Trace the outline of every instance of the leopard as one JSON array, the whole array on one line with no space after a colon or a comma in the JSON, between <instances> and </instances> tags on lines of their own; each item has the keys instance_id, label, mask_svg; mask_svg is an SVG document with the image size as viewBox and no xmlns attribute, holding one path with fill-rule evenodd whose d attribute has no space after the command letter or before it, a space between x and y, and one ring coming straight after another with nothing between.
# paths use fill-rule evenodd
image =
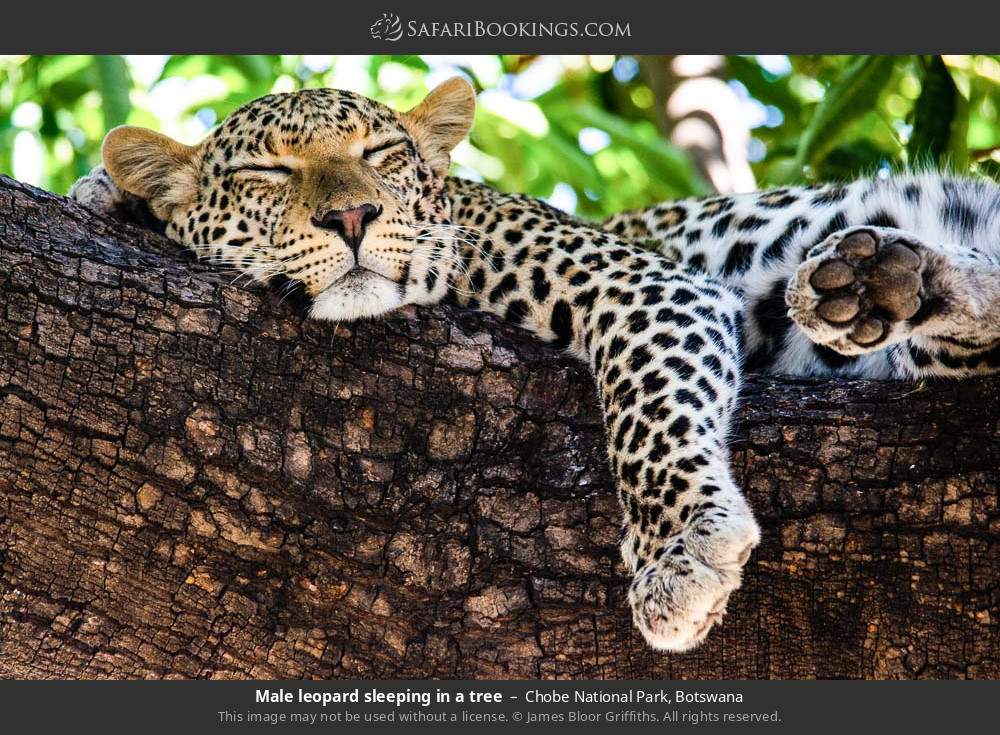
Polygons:
<instances>
[{"instance_id":1,"label":"leopard","mask_svg":"<svg viewBox=\"0 0 1000 735\"><path fill-rule=\"evenodd\" d=\"M167 236L204 258L296 295L309 318L340 321L385 317L405 305L443 304L489 313L586 363L593 375L606 431L609 466L622 510L620 547L633 623L652 649L679 653L697 647L722 619L762 532L730 466L729 440L742 377L748 370L788 376L916 379L995 372L1000 364L1000 187L988 182L927 171L666 202L614 215L602 223L587 221L535 198L449 175L452 152L472 128L476 102L473 87L459 76L434 88L416 107L402 112L350 90L316 89L266 95L235 110L197 145L186 145L152 130L126 126L109 131L102 146L103 164L74 185L69 195L95 211L120 217L143 209Z\"/></svg>"}]
</instances>

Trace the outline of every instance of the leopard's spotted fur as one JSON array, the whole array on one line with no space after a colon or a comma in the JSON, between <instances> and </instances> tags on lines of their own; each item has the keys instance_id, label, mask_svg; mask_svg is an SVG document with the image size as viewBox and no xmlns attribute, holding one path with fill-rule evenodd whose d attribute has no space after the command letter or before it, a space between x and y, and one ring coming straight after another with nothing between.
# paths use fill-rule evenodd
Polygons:
<instances>
[{"instance_id":1,"label":"leopard's spotted fur","mask_svg":"<svg viewBox=\"0 0 1000 735\"><path fill-rule=\"evenodd\" d=\"M109 176L101 170L75 185L75 197L105 211L140 196L166 225L167 234L200 252L264 278L279 277L303 289L317 318L348 319L387 313L401 304L447 300L500 315L587 362L595 374L607 424L610 459L624 511L622 554L634 576L629 596L636 624L652 646L681 651L698 644L721 616L760 533L727 465L726 432L744 367L791 373L882 376L960 375L1000 366L1000 193L996 186L928 175L671 203L614 217L602 227L577 219L533 199L446 176L449 151L471 124L471 89L454 79L409 113L398 113L352 93L323 90L265 97L238 110L199 146L190 148L137 129L112 131L104 147ZM651 240L658 244L656 253L634 244Z\"/></svg>"}]
</instances>

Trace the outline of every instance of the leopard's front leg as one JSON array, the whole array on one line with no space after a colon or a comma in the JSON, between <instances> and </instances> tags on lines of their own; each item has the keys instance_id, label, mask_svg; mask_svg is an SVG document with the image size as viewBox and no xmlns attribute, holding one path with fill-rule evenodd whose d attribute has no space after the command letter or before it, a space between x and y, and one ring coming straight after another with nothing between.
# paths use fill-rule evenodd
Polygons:
<instances>
[{"instance_id":1,"label":"leopard's front leg","mask_svg":"<svg viewBox=\"0 0 1000 735\"><path fill-rule=\"evenodd\" d=\"M461 266L454 296L459 303L496 313L586 361L595 375L606 421L610 459L624 512L622 552L632 578L629 595L636 625L653 648L682 652L698 644L722 615L729 596L741 583L741 569L761 535L748 504L731 478L725 436L739 388L741 300L734 292L702 273L687 272L668 259L622 241L527 197L503 195L476 184L452 181L453 214L463 233Z\"/></svg>"},{"instance_id":2,"label":"leopard's front leg","mask_svg":"<svg viewBox=\"0 0 1000 735\"><path fill-rule=\"evenodd\" d=\"M591 316L597 338L593 343L593 364L602 399L609 437L609 453L624 512L622 554L634 577L628 594L635 622L649 644L660 650L685 651L699 644L724 613L729 596L741 584L741 570L761 536L748 503L731 477L726 442L729 421L738 393L741 302L733 293L699 275L676 272L650 278L635 293L636 299L615 296L601 301Z\"/></svg>"}]
</instances>

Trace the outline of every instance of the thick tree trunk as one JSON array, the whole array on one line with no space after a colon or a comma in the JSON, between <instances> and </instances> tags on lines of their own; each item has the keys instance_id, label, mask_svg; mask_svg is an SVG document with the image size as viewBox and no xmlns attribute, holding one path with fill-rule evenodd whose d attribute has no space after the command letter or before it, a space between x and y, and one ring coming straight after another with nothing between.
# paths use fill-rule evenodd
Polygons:
<instances>
[{"instance_id":1,"label":"thick tree trunk","mask_svg":"<svg viewBox=\"0 0 1000 735\"><path fill-rule=\"evenodd\" d=\"M0 677L35 677L1000 677L1000 511L1000 397L996 380L933 385L749 379L734 439L734 464L766 531L723 625L694 653L670 656L649 651L631 626L616 545L619 512L605 465L602 426L590 377L583 367L487 318L443 309L414 310L382 322L336 325L304 321L287 305L202 267L150 232L96 218L66 200L2 179L0 197Z\"/></svg>"},{"instance_id":2,"label":"thick tree trunk","mask_svg":"<svg viewBox=\"0 0 1000 735\"><path fill-rule=\"evenodd\" d=\"M641 68L654 96L654 110L664 137L686 152L697 169L716 191L722 194L751 191L756 186L747 155L750 138L750 129L744 105L722 75L726 57L714 55L644 55L639 58Z\"/></svg>"}]
</instances>

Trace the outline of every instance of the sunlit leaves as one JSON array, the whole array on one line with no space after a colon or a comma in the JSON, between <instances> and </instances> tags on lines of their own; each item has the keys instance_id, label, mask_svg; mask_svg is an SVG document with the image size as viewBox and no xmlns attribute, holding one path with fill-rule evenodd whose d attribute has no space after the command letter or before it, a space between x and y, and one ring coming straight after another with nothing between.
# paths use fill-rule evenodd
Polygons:
<instances>
[{"instance_id":1,"label":"sunlit leaves","mask_svg":"<svg viewBox=\"0 0 1000 735\"><path fill-rule=\"evenodd\" d=\"M922 71L922 91L914 106L913 131L906 147L911 161L953 167L957 170L963 170L968 164L967 136L969 107L967 97L962 93L941 57L933 56L921 59Z\"/></svg>"},{"instance_id":2,"label":"sunlit leaves","mask_svg":"<svg viewBox=\"0 0 1000 735\"><path fill-rule=\"evenodd\" d=\"M123 124L128 117L131 107L129 96L129 91L131 87L131 79L124 59L118 55L98 55L93 58L93 64L99 81L98 90L101 95L105 127L109 129Z\"/></svg>"},{"instance_id":3,"label":"sunlit leaves","mask_svg":"<svg viewBox=\"0 0 1000 735\"><path fill-rule=\"evenodd\" d=\"M470 143L464 143L455 160L463 173L478 176L501 189L555 198L584 215L596 217L662 200L708 193L688 154L671 145L664 135L662 83L650 70L669 68L672 59L598 56L550 57L529 55L446 57L413 56L181 55L155 58L68 56L0 57L0 171L12 172L14 144L37 158L28 176L45 187L61 192L99 160L100 141L108 128L124 122L160 129L192 143L238 105L265 93L323 86L343 87L369 94L399 109L409 108L448 74L464 73L484 95ZM1000 177L1000 58L993 56L889 57L811 56L778 57L778 66L754 56L729 56L721 74L757 121L752 131L753 171L760 185L851 178L889 168L931 163Z\"/></svg>"},{"instance_id":4,"label":"sunlit leaves","mask_svg":"<svg viewBox=\"0 0 1000 735\"><path fill-rule=\"evenodd\" d=\"M809 124L801 136L796 156L797 163L802 166L813 166L836 146L852 123L872 111L891 76L897 57L887 56L859 56L847 67L839 80L829 88L815 111Z\"/></svg>"},{"instance_id":5,"label":"sunlit leaves","mask_svg":"<svg viewBox=\"0 0 1000 735\"><path fill-rule=\"evenodd\" d=\"M996 57L980 56L939 57L935 56L856 57L812 56L790 57L792 72L782 77L766 73L753 57L730 57L727 73L741 84L754 99L780 108L786 119L778 128L758 128L752 131L759 152L752 166L761 184L795 183L852 178L910 166L946 166L958 171L970 170L989 175L994 148L1000 144L1000 126L997 121L1000 92L993 74L1000 80L1000 62ZM974 139L981 150L970 151Z\"/></svg>"},{"instance_id":6,"label":"sunlit leaves","mask_svg":"<svg viewBox=\"0 0 1000 735\"><path fill-rule=\"evenodd\" d=\"M651 125L632 124L593 105L559 102L546 105L545 110L552 121L576 136L581 128L590 127L605 131L610 137L613 143L635 155L647 169L651 180L650 186L663 191L666 195L660 198L679 198L708 193L707 186L699 177L686 154L682 152L664 140Z\"/></svg>"}]
</instances>

